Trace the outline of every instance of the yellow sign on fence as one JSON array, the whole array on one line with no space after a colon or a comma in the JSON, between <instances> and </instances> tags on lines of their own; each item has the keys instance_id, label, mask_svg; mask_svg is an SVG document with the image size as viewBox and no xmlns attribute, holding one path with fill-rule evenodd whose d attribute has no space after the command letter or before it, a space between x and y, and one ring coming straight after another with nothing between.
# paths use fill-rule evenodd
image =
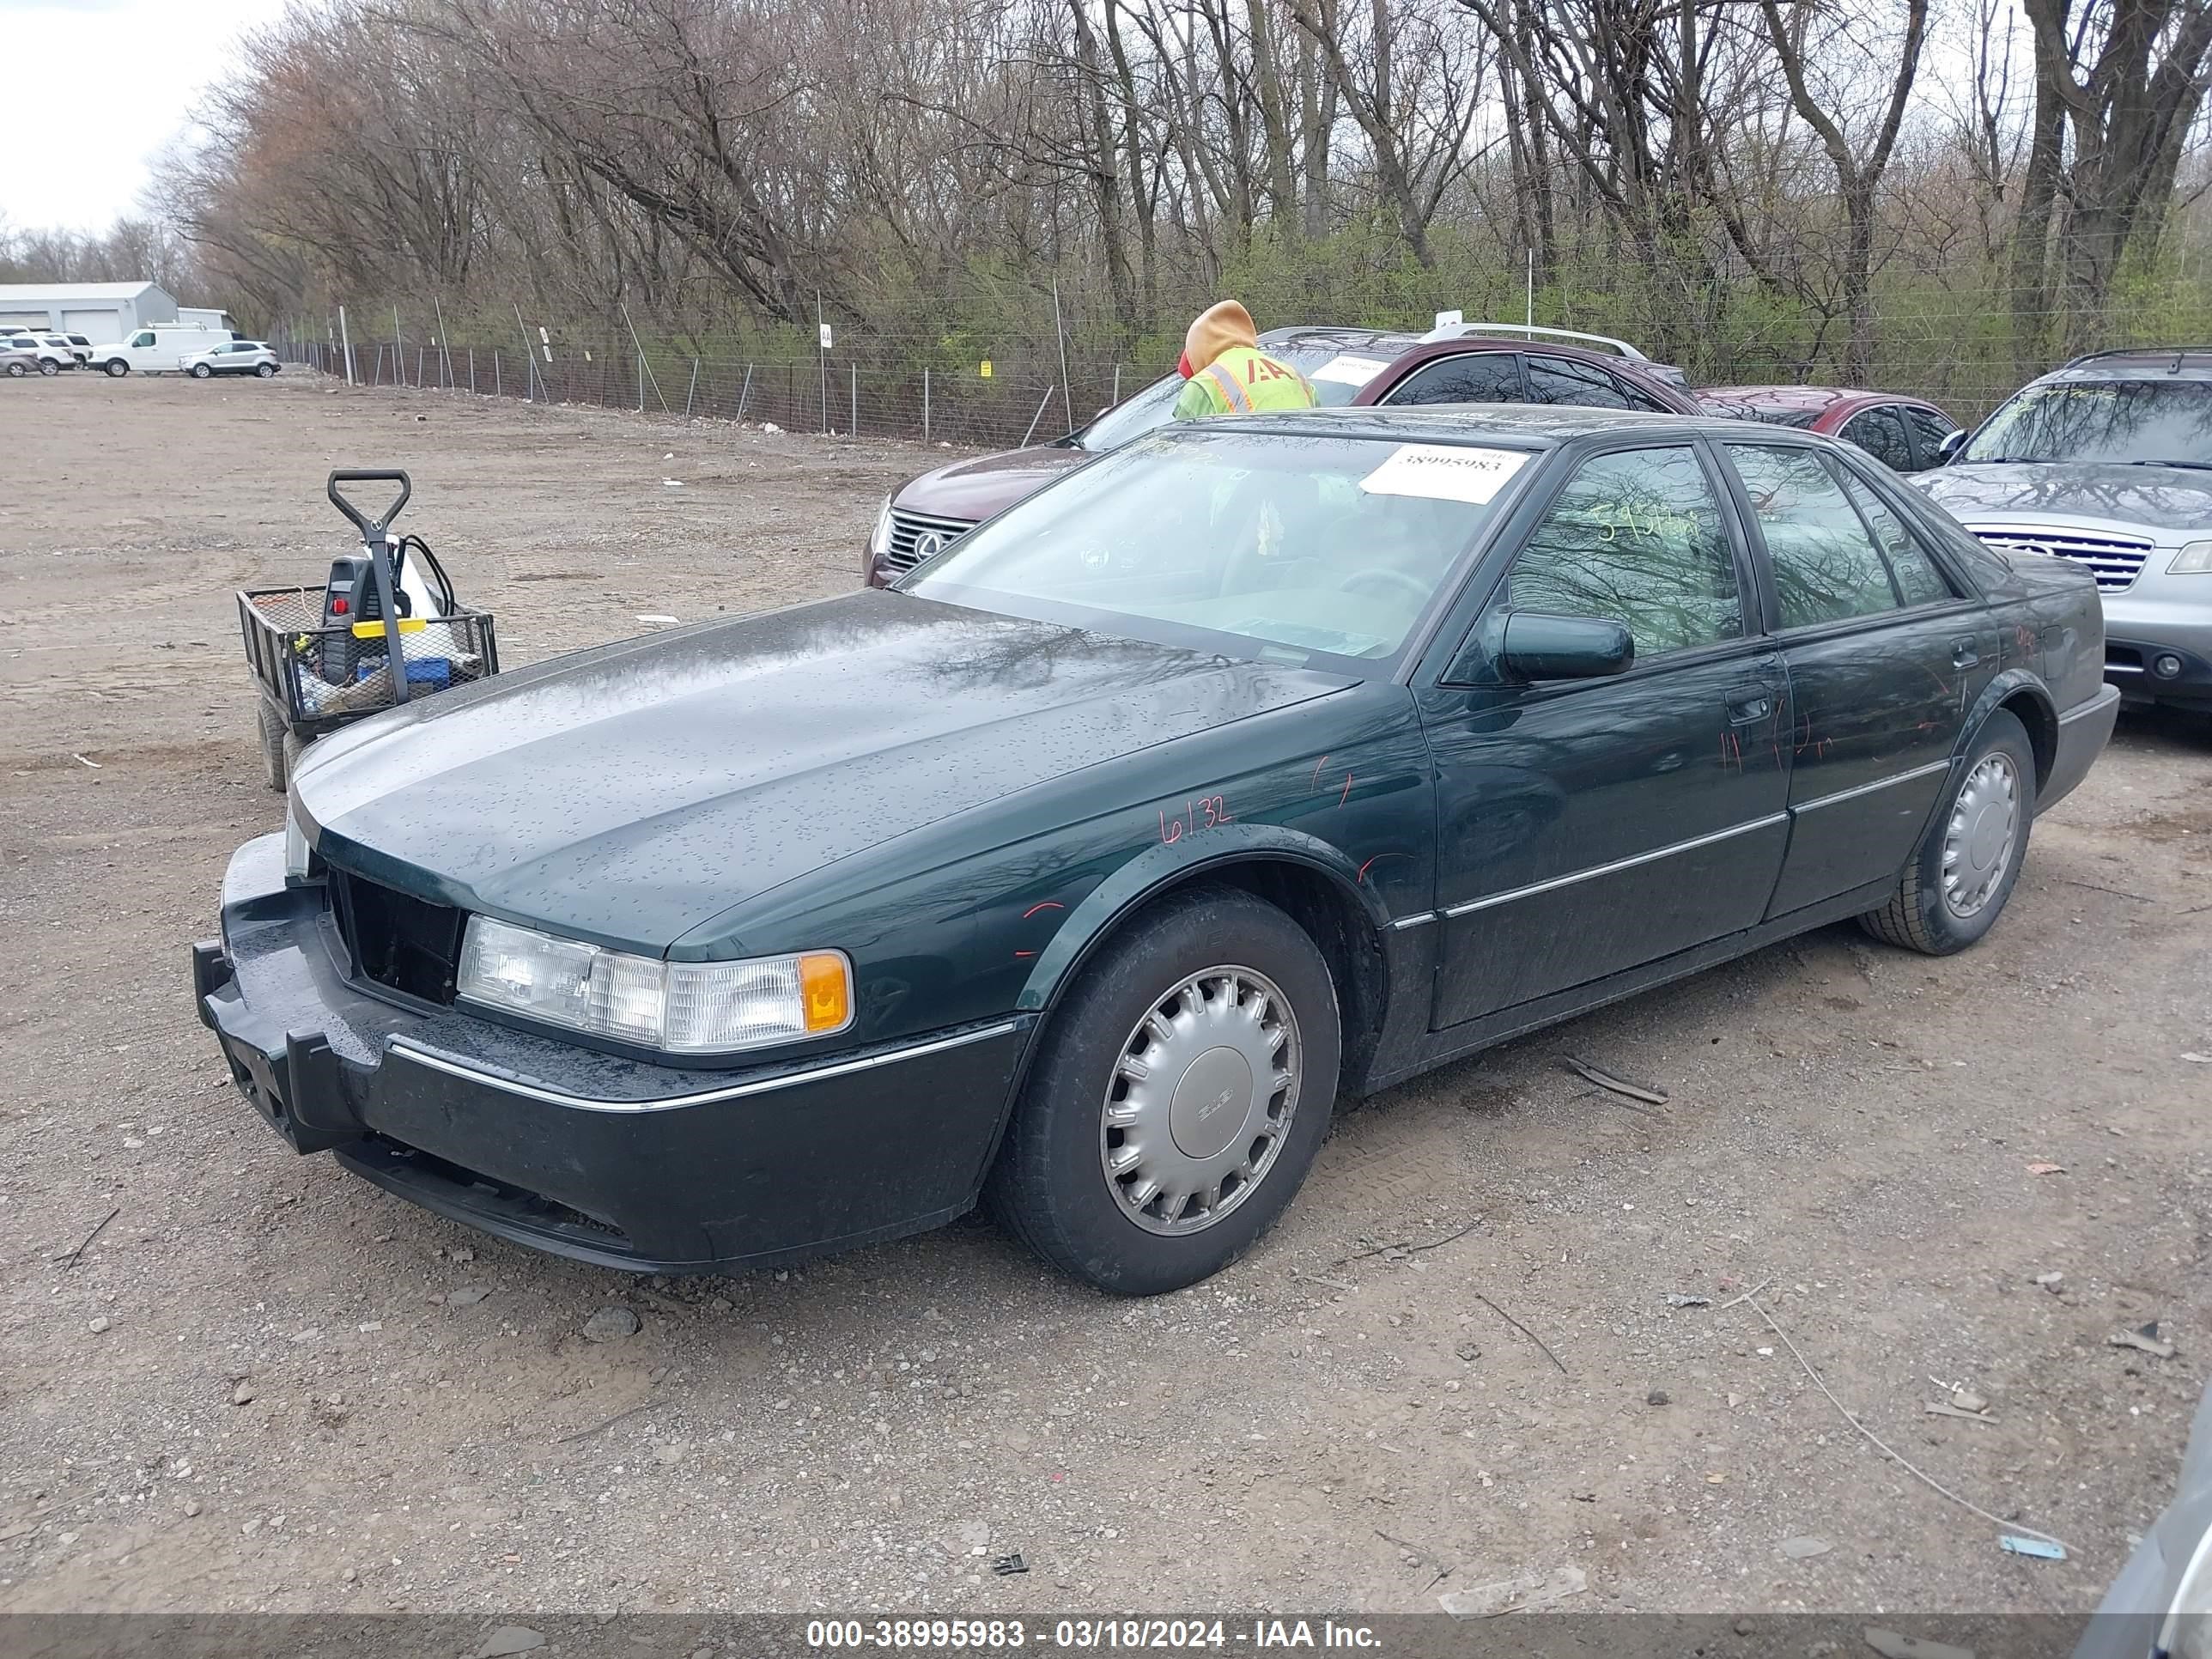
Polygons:
<instances>
[{"instance_id":1,"label":"yellow sign on fence","mask_svg":"<svg viewBox=\"0 0 2212 1659\"><path fill-rule=\"evenodd\" d=\"M980 366L980 378L989 379L993 377L993 366L990 360L981 360Z\"/></svg>"}]
</instances>

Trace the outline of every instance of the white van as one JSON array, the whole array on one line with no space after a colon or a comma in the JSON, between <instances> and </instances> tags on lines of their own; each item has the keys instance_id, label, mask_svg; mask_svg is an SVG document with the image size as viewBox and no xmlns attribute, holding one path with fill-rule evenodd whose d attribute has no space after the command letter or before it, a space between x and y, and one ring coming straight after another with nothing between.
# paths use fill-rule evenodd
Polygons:
<instances>
[{"instance_id":1,"label":"white van","mask_svg":"<svg viewBox=\"0 0 2212 1659\"><path fill-rule=\"evenodd\" d=\"M140 328L122 342L94 347L89 366L105 370L109 375L120 377L135 369L148 373L178 372L183 358L231 342L231 331L188 324L169 323Z\"/></svg>"}]
</instances>

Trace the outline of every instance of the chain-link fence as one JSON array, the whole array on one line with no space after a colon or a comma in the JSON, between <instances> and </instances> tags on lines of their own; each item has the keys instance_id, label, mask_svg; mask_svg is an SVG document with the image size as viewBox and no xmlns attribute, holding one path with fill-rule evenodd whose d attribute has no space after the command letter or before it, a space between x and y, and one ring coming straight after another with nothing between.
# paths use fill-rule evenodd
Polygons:
<instances>
[{"instance_id":1,"label":"chain-link fence","mask_svg":"<svg viewBox=\"0 0 2212 1659\"><path fill-rule=\"evenodd\" d=\"M748 321L664 331L623 309L612 319L539 318L525 303L473 303L462 316L435 298L336 311L318 327L283 329L274 343L286 358L346 379L359 384L438 387L536 400L773 423L787 429L915 439L963 447L1001 447L1057 437L1172 369L1184 319L1217 295L1152 291L1133 312L1111 283L1078 276L1050 284L972 284L860 316L829 311L822 325ZM1478 319L1559 327L1620 337L1682 369L1693 385L1838 384L1844 319L1798 307L1760 308L1739 297L1701 320L1628 286L1568 290L1514 285L1488 270L1480 277L1412 282L1394 272L1302 273L1295 282L1245 283L1239 289L1263 329L1304 322L1421 333L1446 307ZM1978 420L2027 378L2062 359L2053 317L2010 307L1983 289L1912 284L1880 300L1867 386L1934 400L1965 423ZM2064 332L2084 348L2212 340L2212 281L2178 277L2141 287L2093 318L2068 319Z\"/></svg>"}]
</instances>

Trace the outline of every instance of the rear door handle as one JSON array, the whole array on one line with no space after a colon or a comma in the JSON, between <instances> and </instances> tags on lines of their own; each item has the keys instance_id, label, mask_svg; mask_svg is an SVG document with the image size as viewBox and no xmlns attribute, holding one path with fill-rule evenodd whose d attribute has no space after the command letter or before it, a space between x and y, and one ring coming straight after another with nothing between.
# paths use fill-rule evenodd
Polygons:
<instances>
[{"instance_id":1,"label":"rear door handle","mask_svg":"<svg viewBox=\"0 0 2212 1659\"><path fill-rule=\"evenodd\" d=\"M1965 669L1978 665L1979 653L1972 638L1960 638L1953 641L1952 665L1955 669Z\"/></svg>"}]
</instances>

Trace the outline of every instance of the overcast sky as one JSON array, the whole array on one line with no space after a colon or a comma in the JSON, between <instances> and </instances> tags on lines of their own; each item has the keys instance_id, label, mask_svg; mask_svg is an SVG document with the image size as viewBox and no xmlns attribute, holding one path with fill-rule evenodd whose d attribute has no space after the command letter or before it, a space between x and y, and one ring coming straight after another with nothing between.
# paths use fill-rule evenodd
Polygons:
<instances>
[{"instance_id":1,"label":"overcast sky","mask_svg":"<svg viewBox=\"0 0 2212 1659\"><path fill-rule=\"evenodd\" d=\"M10 71L0 96L0 219L15 229L57 227L97 232L134 208L153 160L183 128L202 88L226 70L239 32L281 15L285 0L0 0L0 37L9 43Z\"/></svg>"}]
</instances>

